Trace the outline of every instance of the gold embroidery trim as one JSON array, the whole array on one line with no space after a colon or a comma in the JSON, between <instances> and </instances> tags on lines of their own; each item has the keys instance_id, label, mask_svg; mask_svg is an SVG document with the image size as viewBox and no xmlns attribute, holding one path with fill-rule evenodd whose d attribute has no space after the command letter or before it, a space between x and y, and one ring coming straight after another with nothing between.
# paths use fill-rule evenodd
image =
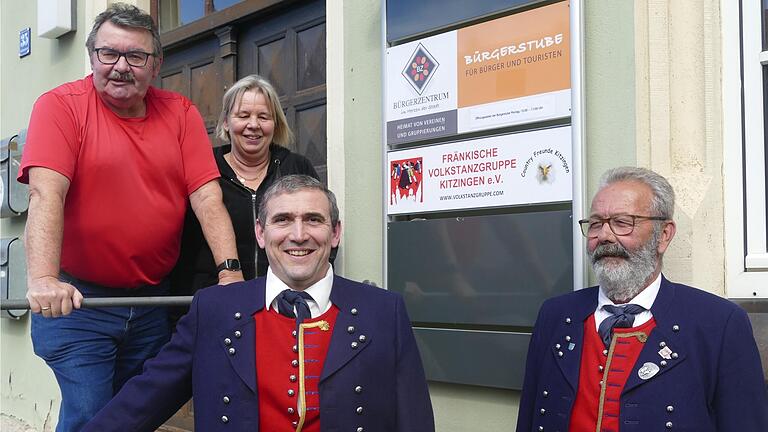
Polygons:
<instances>
[{"instance_id":1,"label":"gold embroidery trim","mask_svg":"<svg viewBox=\"0 0 768 432\"><path fill-rule=\"evenodd\" d=\"M328 322L324 320L320 320L312 323L304 323L300 324L298 332L298 345L299 367L299 393L298 402L299 420L296 428L296 432L301 432L303 427L306 415L305 372L305 365L304 360L305 356L304 349L304 333L305 329L319 328L322 331L330 331L330 326Z\"/></svg>"},{"instance_id":2,"label":"gold embroidery trim","mask_svg":"<svg viewBox=\"0 0 768 432\"><path fill-rule=\"evenodd\" d=\"M648 339L648 335L641 331L636 332L626 333L614 333L610 345L606 360L606 364L604 368L599 400L599 405L597 423L596 432L601 432L601 425L603 416L605 397L608 382L607 378L618 338L636 337L641 343L645 343Z\"/></svg>"}]
</instances>

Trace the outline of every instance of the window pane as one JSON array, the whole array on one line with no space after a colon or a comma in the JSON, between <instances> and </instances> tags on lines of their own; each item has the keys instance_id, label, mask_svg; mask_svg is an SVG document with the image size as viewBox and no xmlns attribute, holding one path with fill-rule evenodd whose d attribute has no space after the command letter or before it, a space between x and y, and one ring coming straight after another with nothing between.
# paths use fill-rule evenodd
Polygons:
<instances>
[{"instance_id":1,"label":"window pane","mask_svg":"<svg viewBox=\"0 0 768 432\"><path fill-rule=\"evenodd\" d=\"M205 0L159 0L160 31L167 31L186 24L201 18L205 15Z\"/></svg>"},{"instance_id":2,"label":"window pane","mask_svg":"<svg viewBox=\"0 0 768 432\"><path fill-rule=\"evenodd\" d=\"M244 1L242 0L214 0L214 7L215 11L219 11L235 4Z\"/></svg>"},{"instance_id":3,"label":"window pane","mask_svg":"<svg viewBox=\"0 0 768 432\"><path fill-rule=\"evenodd\" d=\"M762 29L763 51L768 50L768 0L762 0Z\"/></svg>"},{"instance_id":4,"label":"window pane","mask_svg":"<svg viewBox=\"0 0 768 432\"><path fill-rule=\"evenodd\" d=\"M763 125L764 165L766 168L765 173L766 179L765 179L767 187L768 185L768 65L764 65L762 68L763 76ZM765 205L768 205L768 187L764 188L766 194L765 201ZM768 227L768 212L766 212L766 226ZM768 245L768 229L766 231L766 241Z\"/></svg>"},{"instance_id":5,"label":"window pane","mask_svg":"<svg viewBox=\"0 0 768 432\"><path fill-rule=\"evenodd\" d=\"M206 15L206 2L208 5L208 14L222 10L244 0L159 0L159 6L160 28L161 32L168 31L178 27L200 19Z\"/></svg>"}]
</instances>

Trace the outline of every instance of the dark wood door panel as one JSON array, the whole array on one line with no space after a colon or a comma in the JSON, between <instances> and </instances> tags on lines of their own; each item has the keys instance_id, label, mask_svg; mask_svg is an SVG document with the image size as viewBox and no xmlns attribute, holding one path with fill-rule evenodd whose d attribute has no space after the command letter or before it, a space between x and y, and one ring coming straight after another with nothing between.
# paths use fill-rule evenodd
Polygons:
<instances>
[{"instance_id":1,"label":"dark wood door panel","mask_svg":"<svg viewBox=\"0 0 768 432\"><path fill-rule=\"evenodd\" d=\"M325 86L326 80L326 25L324 20L314 23L311 22L309 26L297 29L296 41L297 61L297 92L301 92L316 89L320 86ZM322 93L326 93L323 88Z\"/></svg>"},{"instance_id":2,"label":"dark wood door panel","mask_svg":"<svg viewBox=\"0 0 768 432\"><path fill-rule=\"evenodd\" d=\"M285 53L289 51L289 41L286 40L286 36L284 33L272 40L262 42L249 47L255 51L255 58L258 63L254 73L258 73L268 80L275 88L278 94L282 97L290 93L291 89L291 76L287 72L291 70L289 60ZM244 76L249 73L241 73L240 76Z\"/></svg>"},{"instance_id":3,"label":"dark wood door panel","mask_svg":"<svg viewBox=\"0 0 768 432\"><path fill-rule=\"evenodd\" d=\"M210 131L215 128L221 109L221 102L225 84L221 82L217 68L217 64L213 60L190 66L190 90L191 94L190 98L195 104L203 117L206 127Z\"/></svg>"},{"instance_id":4,"label":"dark wood door panel","mask_svg":"<svg viewBox=\"0 0 768 432\"><path fill-rule=\"evenodd\" d=\"M323 182L327 184L327 147L326 143L327 129L327 113L325 100L321 100L316 104L296 107L295 114L295 122L296 126L294 130L296 137L296 151L305 156L310 160L320 175Z\"/></svg>"},{"instance_id":5,"label":"dark wood door panel","mask_svg":"<svg viewBox=\"0 0 768 432\"><path fill-rule=\"evenodd\" d=\"M168 51L166 54L159 78L159 87L178 92L186 96L196 105L202 116L210 135L215 128L221 107L221 99L228 83L223 80L221 71L222 67L218 38L210 37L189 44L183 47Z\"/></svg>"},{"instance_id":6,"label":"dark wood door panel","mask_svg":"<svg viewBox=\"0 0 768 432\"><path fill-rule=\"evenodd\" d=\"M160 86L161 88L179 93L189 97L189 77L182 71L178 71L160 76Z\"/></svg>"}]
</instances>

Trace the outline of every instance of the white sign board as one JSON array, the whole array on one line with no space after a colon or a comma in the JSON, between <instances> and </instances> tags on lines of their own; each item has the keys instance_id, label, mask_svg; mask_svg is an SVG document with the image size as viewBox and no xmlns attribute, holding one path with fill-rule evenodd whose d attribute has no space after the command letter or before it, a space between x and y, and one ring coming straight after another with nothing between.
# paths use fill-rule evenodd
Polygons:
<instances>
[{"instance_id":1,"label":"white sign board","mask_svg":"<svg viewBox=\"0 0 768 432\"><path fill-rule=\"evenodd\" d=\"M388 165L389 172L388 215L399 214L559 202L571 201L572 197L571 126L469 140L448 144L388 152Z\"/></svg>"}]
</instances>

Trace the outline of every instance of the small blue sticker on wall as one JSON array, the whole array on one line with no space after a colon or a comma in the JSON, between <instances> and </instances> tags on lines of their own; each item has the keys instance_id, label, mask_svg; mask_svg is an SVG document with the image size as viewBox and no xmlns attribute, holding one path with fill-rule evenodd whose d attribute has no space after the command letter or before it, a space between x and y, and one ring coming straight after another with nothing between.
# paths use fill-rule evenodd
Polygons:
<instances>
[{"instance_id":1,"label":"small blue sticker on wall","mask_svg":"<svg viewBox=\"0 0 768 432\"><path fill-rule=\"evenodd\" d=\"M19 39L19 57L25 57L31 53L31 29L30 27L20 30Z\"/></svg>"}]
</instances>

